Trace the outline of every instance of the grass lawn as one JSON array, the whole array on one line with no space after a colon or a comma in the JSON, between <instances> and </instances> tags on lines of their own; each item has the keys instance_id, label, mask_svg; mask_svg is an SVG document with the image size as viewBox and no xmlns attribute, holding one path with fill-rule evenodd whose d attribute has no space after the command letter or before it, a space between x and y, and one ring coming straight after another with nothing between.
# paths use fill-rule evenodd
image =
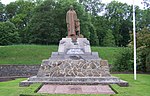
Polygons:
<instances>
[{"instance_id":1,"label":"grass lawn","mask_svg":"<svg viewBox=\"0 0 150 96\"><path fill-rule=\"evenodd\" d=\"M51 55L52 52L57 52L58 48L58 46L54 45L48 45L50 46L42 45L11 45L13 46L8 46L0 47L0 64L41 64L42 60L44 59L48 59ZM121 52L122 51L126 49L127 48L115 47L92 47L92 51L97 52L98 52L101 58L104 59L108 60L109 64L113 64L114 60L115 60L115 56Z\"/></svg>"},{"instance_id":2,"label":"grass lawn","mask_svg":"<svg viewBox=\"0 0 150 96\"><path fill-rule=\"evenodd\" d=\"M115 76L120 77L120 78L129 82L129 87L120 87L117 85L111 85L113 89L115 89L118 93L119 94L111 95L91 95L93 94L87 95L82 95L85 96L150 96L150 80L149 82L150 78L150 75L143 74L139 74L137 75L137 79L135 82L133 79L133 75L131 74L112 74ZM19 94L27 94L25 95L21 95L24 96L82 96L80 95L75 94L71 95L57 94L49 95L45 95L47 94L42 95L38 93L34 93L34 92L38 87L39 86L41 85L39 84L33 84L32 86L28 87L19 87L18 85L20 81L24 80L26 79L16 79L16 80L4 82L0 82L0 96L19 96Z\"/></svg>"},{"instance_id":3,"label":"grass lawn","mask_svg":"<svg viewBox=\"0 0 150 96\"><path fill-rule=\"evenodd\" d=\"M51 45L51 46L34 45L33 45L12 45L14 46L10 46L0 47L0 64L41 64L42 60L45 59L49 58L52 52L53 52L57 51L58 47L58 46Z\"/></svg>"}]
</instances>

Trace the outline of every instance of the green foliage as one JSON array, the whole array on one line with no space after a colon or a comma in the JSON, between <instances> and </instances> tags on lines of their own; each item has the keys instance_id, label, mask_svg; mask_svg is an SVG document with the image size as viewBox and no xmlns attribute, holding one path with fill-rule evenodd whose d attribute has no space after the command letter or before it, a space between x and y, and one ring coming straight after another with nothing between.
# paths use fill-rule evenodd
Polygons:
<instances>
[{"instance_id":1,"label":"green foliage","mask_svg":"<svg viewBox=\"0 0 150 96\"><path fill-rule=\"evenodd\" d=\"M132 56L133 52L130 50L132 49L128 49L124 50L121 52L116 56L116 61L115 61L113 66L113 70L116 71L122 72L123 71L128 72L129 71L133 71L133 59L132 61L133 57L133 54Z\"/></svg>"},{"instance_id":2,"label":"green foliage","mask_svg":"<svg viewBox=\"0 0 150 96\"><path fill-rule=\"evenodd\" d=\"M66 17L66 13L69 9L69 6L72 5L73 5L75 10L77 13L79 20L80 18L81 26L81 35L82 33L85 37L89 38L90 27L89 26L91 25L90 18L86 12L84 10L82 6L73 0L58 0L57 2L54 0L46 0L40 5L36 7L28 27L28 31L30 38L29 37L30 41L28 42L32 43L41 44L58 44L59 40L67 35L67 30L65 18Z\"/></svg>"},{"instance_id":3,"label":"green foliage","mask_svg":"<svg viewBox=\"0 0 150 96\"><path fill-rule=\"evenodd\" d=\"M7 18L12 19L12 17L14 17L18 14L26 14L28 16L30 16L25 18L27 19L28 17L29 19L32 12L33 7L34 9L35 3L33 3L29 0L18 0L14 2L12 2L6 6L5 10L7 15Z\"/></svg>"},{"instance_id":4,"label":"green foliage","mask_svg":"<svg viewBox=\"0 0 150 96\"><path fill-rule=\"evenodd\" d=\"M150 29L146 28L143 28L142 30L137 33L137 56L138 66L138 70L145 71L143 72L147 71L150 71Z\"/></svg>"},{"instance_id":5,"label":"green foliage","mask_svg":"<svg viewBox=\"0 0 150 96\"><path fill-rule=\"evenodd\" d=\"M59 40L63 37L66 37L67 33L66 21L65 20L66 13L69 9L69 5L73 5L75 10L76 11L81 24L81 33L85 37L89 39L91 43L91 45L98 46L98 45L103 46L127 46L129 42L131 39L128 32L132 30L132 6L125 4L127 3L116 2L118 1L113 1L107 4L103 4L102 5L101 0L79 0L78 4L76 0L18 0L16 1L11 3L5 6L0 1L0 21L6 22L4 21L8 20L15 24L15 26L18 30L19 35L21 39L21 43L25 43L48 44L58 44ZM136 7L136 24L137 28L136 28L139 32L142 28L147 27L149 27L150 21L150 9L148 8L144 10L141 10L137 5ZM111 44L106 44L110 41L112 41ZM105 13L101 12L105 9ZM115 45L114 43L115 40Z\"/></svg>"},{"instance_id":6,"label":"green foliage","mask_svg":"<svg viewBox=\"0 0 150 96\"><path fill-rule=\"evenodd\" d=\"M1 2L0 0L0 14L3 13L4 6Z\"/></svg>"},{"instance_id":7,"label":"green foliage","mask_svg":"<svg viewBox=\"0 0 150 96\"><path fill-rule=\"evenodd\" d=\"M117 46L121 47L123 46L127 46L130 41L132 41L129 35L129 32L132 31L132 6L128 5L125 3L121 3L116 1L112 1L111 3L103 5L100 0L79 0L78 4L76 0L18 0L5 6L0 0L0 45L4 45L21 43L25 43L46 44L44 45L53 44L58 44L60 39L67 36L67 29L66 24L65 17L70 5L73 5L76 12L80 20L81 34L86 38L90 40L91 45L98 46L98 45L103 46ZM138 32L137 35L137 47L138 45L137 51L138 65L137 70L148 71L150 68L150 62L149 31L143 27L150 28L150 11L149 7L143 10L136 6L136 28ZM38 63L42 62L40 57L39 61L30 61L33 63ZM106 57L112 64L115 61L110 59L106 55ZM145 4L148 4L147 0L143 0ZM105 13L100 13L105 9ZM13 63L19 59L14 59ZM125 51L126 56L128 54ZM102 55L105 58L104 54ZM120 60L122 56L121 55ZM18 62L21 63L23 62Z\"/></svg>"},{"instance_id":8,"label":"green foliage","mask_svg":"<svg viewBox=\"0 0 150 96\"><path fill-rule=\"evenodd\" d=\"M16 15L17 8L17 4L14 2L12 2L6 6L5 10L7 14L7 18L11 18Z\"/></svg>"},{"instance_id":9,"label":"green foliage","mask_svg":"<svg viewBox=\"0 0 150 96\"><path fill-rule=\"evenodd\" d=\"M4 4L1 3L1 0L0 3L0 22L3 21L5 20L3 19L5 19L3 14L4 12L4 6L5 8Z\"/></svg>"},{"instance_id":10,"label":"green foliage","mask_svg":"<svg viewBox=\"0 0 150 96\"><path fill-rule=\"evenodd\" d=\"M8 45L15 44L19 43L20 37L19 39L19 35L16 28L13 23L9 22L0 22L0 45Z\"/></svg>"},{"instance_id":11,"label":"green foliage","mask_svg":"<svg viewBox=\"0 0 150 96\"><path fill-rule=\"evenodd\" d=\"M29 0L18 0L14 2L12 2L6 6L5 11L6 11L5 14L6 14L8 19L13 23L14 23L14 24L18 30L19 35L21 39L21 43L27 43L28 41L27 31L26 29L29 22L31 18L33 11L34 7L35 9L36 1L35 3Z\"/></svg>"},{"instance_id":12,"label":"green foliage","mask_svg":"<svg viewBox=\"0 0 150 96\"><path fill-rule=\"evenodd\" d=\"M98 14L99 13L104 10L104 4L101 3L102 0L79 0L79 1L83 6L84 4L85 11L90 13L92 15L97 16Z\"/></svg>"},{"instance_id":13,"label":"green foliage","mask_svg":"<svg viewBox=\"0 0 150 96\"><path fill-rule=\"evenodd\" d=\"M106 30L110 29L109 28L108 24L109 26L108 21L104 16L97 16L92 18L92 22L95 28L96 34L98 37L100 47L101 46L103 46L104 36L105 38Z\"/></svg>"},{"instance_id":14,"label":"green foliage","mask_svg":"<svg viewBox=\"0 0 150 96\"><path fill-rule=\"evenodd\" d=\"M90 30L90 41L91 45L96 46L100 45L99 44L98 35L97 37L96 30L93 24L92 24L89 26Z\"/></svg>"},{"instance_id":15,"label":"green foliage","mask_svg":"<svg viewBox=\"0 0 150 96\"><path fill-rule=\"evenodd\" d=\"M104 38L103 39L103 46L106 46L111 47L115 46L115 40L111 30L109 28L106 32L106 34Z\"/></svg>"},{"instance_id":16,"label":"green foliage","mask_svg":"<svg viewBox=\"0 0 150 96\"><path fill-rule=\"evenodd\" d=\"M55 13L54 15L55 9L54 11L55 7L55 3L57 3L53 0L48 0L46 1L36 8L35 7L35 11L31 20L31 22L30 22L28 31L30 35L30 41L29 41L30 43L43 44L51 44L49 43L54 44L56 42L58 43L59 38L60 39L58 31L59 30L55 24L56 16L54 18Z\"/></svg>"},{"instance_id":17,"label":"green foliage","mask_svg":"<svg viewBox=\"0 0 150 96\"><path fill-rule=\"evenodd\" d=\"M131 20L132 16L131 18L132 14L132 6L125 4L127 3L122 3L115 1L113 1L107 5L106 6L106 13L105 15L106 17L109 21L109 25L112 31L113 31L114 39L115 37L115 42L116 46L125 46L129 43L130 37L129 31L132 30L132 18Z\"/></svg>"}]
</instances>

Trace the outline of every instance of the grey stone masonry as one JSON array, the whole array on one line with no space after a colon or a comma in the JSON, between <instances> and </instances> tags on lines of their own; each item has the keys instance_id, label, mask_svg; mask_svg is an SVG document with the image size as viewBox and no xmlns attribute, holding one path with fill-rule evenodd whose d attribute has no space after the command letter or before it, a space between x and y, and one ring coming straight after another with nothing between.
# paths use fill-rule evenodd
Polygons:
<instances>
[{"instance_id":1,"label":"grey stone masonry","mask_svg":"<svg viewBox=\"0 0 150 96\"><path fill-rule=\"evenodd\" d=\"M80 49L84 51L84 52L91 53L91 50L89 41L85 38L77 38L77 45L76 45L73 43L71 38L62 38L62 39L59 44L58 52L65 52L69 49L79 49L78 52Z\"/></svg>"},{"instance_id":2,"label":"grey stone masonry","mask_svg":"<svg viewBox=\"0 0 150 96\"><path fill-rule=\"evenodd\" d=\"M42 64L37 75L39 77L46 77L44 76L53 77L65 77L69 76L74 77L86 77L90 76L95 77L93 76L103 77L105 76L106 77L110 76L108 64L107 60L96 59L94 60L73 60L69 59L59 60L53 60L49 59L47 60L43 60Z\"/></svg>"},{"instance_id":3,"label":"grey stone masonry","mask_svg":"<svg viewBox=\"0 0 150 96\"><path fill-rule=\"evenodd\" d=\"M88 40L85 38L77 38L77 40L73 42L71 38L64 38L60 41L59 45L58 52L52 52L52 54L50 58L42 61L42 63L38 72L36 76L31 77L27 80L20 83L20 86L28 86L31 84L36 83L40 83L59 84L120 84L124 86L127 86L128 84L127 82L120 79L116 77L113 77L110 75L108 62L107 60L103 60L98 56L98 52L91 52L90 44Z\"/></svg>"},{"instance_id":4,"label":"grey stone masonry","mask_svg":"<svg viewBox=\"0 0 150 96\"><path fill-rule=\"evenodd\" d=\"M40 65L36 65L38 64L34 65L14 65L8 64L10 65L6 64L8 65L4 64L6 65L0 65L0 77L27 77L36 75L40 67Z\"/></svg>"}]
</instances>

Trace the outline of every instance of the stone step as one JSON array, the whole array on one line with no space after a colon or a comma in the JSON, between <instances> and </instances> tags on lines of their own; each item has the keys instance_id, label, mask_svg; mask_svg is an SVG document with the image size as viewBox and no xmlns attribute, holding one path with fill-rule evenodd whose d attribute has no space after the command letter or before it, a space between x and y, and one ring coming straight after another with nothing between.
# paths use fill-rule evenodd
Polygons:
<instances>
[{"instance_id":1,"label":"stone step","mask_svg":"<svg viewBox=\"0 0 150 96\"><path fill-rule=\"evenodd\" d=\"M27 80L20 82L19 86L23 87L30 86L32 84L38 83L47 84L51 84L66 85L97 85L101 84L102 85L117 84L122 87L127 87L128 86L128 82L124 81L119 79L118 81L113 80L107 81L40 81L42 80L38 81L39 80L35 81L31 81Z\"/></svg>"},{"instance_id":2,"label":"stone step","mask_svg":"<svg viewBox=\"0 0 150 96\"><path fill-rule=\"evenodd\" d=\"M65 83L65 81L70 82L118 82L121 80L119 78L115 77L42 77L32 76L34 77L30 77L28 81L49 81L54 82L52 81L56 82L60 82L64 81Z\"/></svg>"},{"instance_id":3,"label":"stone step","mask_svg":"<svg viewBox=\"0 0 150 96\"><path fill-rule=\"evenodd\" d=\"M115 94L115 92L107 85L57 85L51 84L53 85L49 84L45 84L39 89L38 93L42 93L53 94Z\"/></svg>"}]
</instances>

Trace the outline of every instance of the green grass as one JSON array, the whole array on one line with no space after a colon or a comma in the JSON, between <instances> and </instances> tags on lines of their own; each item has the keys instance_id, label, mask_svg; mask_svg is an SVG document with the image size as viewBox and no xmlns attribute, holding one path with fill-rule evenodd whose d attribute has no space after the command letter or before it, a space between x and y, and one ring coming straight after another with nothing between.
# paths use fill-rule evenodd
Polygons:
<instances>
[{"instance_id":1,"label":"green grass","mask_svg":"<svg viewBox=\"0 0 150 96\"><path fill-rule=\"evenodd\" d=\"M54 45L48 45L50 46L42 45L11 45L13 46L8 46L0 47L0 64L41 64L42 60L44 59L48 59L50 57L52 52L57 52L58 48L58 46ZM109 64L113 64L114 60L115 60L115 56L121 52L121 51L126 49L127 48L115 47L92 47L92 51L97 52L99 52L100 57L103 59L104 59L108 60Z\"/></svg>"},{"instance_id":2,"label":"green grass","mask_svg":"<svg viewBox=\"0 0 150 96\"><path fill-rule=\"evenodd\" d=\"M51 55L51 53L57 51L57 49L58 47L53 45L49 46L35 45L12 45L14 46L10 46L0 47L0 64L41 64L42 60L45 59L49 58Z\"/></svg>"},{"instance_id":3,"label":"green grass","mask_svg":"<svg viewBox=\"0 0 150 96\"><path fill-rule=\"evenodd\" d=\"M137 81L133 80L133 75L131 74L112 74L115 76L120 77L120 78L129 82L129 87L120 87L117 85L111 85L113 89L115 89L118 93L119 94L111 95L91 95L93 94L87 95L82 95L85 96L149 96L150 94L150 80L149 82L150 78L150 75L142 74L138 74L137 77ZM18 86L20 81L24 80L26 79L16 79L16 80L4 82L0 82L0 96L19 96L19 94L27 94L23 96L42 96L40 95L42 94L36 93L33 92L41 85L39 84L34 84L29 87L20 87ZM60 95L56 94L51 95L43 94L42 95L43 96L82 96L80 95L74 94L70 95L58 94Z\"/></svg>"},{"instance_id":4,"label":"green grass","mask_svg":"<svg viewBox=\"0 0 150 96\"><path fill-rule=\"evenodd\" d=\"M26 90L28 89L28 91L31 90L35 89L40 85L38 84L34 85L36 84L34 84L28 88L29 87L19 87L19 82L24 81L22 80L26 80L26 78L20 78L22 79L18 79L10 81L4 82L0 82L0 96L19 96L20 94L21 93L22 93Z\"/></svg>"},{"instance_id":5,"label":"green grass","mask_svg":"<svg viewBox=\"0 0 150 96\"><path fill-rule=\"evenodd\" d=\"M119 92L119 94L113 96L150 96L150 75L145 75L147 74L143 75L139 74L138 73L136 82L133 78L133 75L125 74L116 74L113 76L116 76L122 78L124 80L128 81L129 83L129 87L123 88L125 87L120 87L116 85L112 85L113 88Z\"/></svg>"},{"instance_id":6,"label":"green grass","mask_svg":"<svg viewBox=\"0 0 150 96\"><path fill-rule=\"evenodd\" d=\"M122 51L127 49L127 47L92 47L92 51L97 52L99 53L99 57L103 59L108 60L109 64L114 64L112 63L116 60L116 56L122 52Z\"/></svg>"}]
</instances>

